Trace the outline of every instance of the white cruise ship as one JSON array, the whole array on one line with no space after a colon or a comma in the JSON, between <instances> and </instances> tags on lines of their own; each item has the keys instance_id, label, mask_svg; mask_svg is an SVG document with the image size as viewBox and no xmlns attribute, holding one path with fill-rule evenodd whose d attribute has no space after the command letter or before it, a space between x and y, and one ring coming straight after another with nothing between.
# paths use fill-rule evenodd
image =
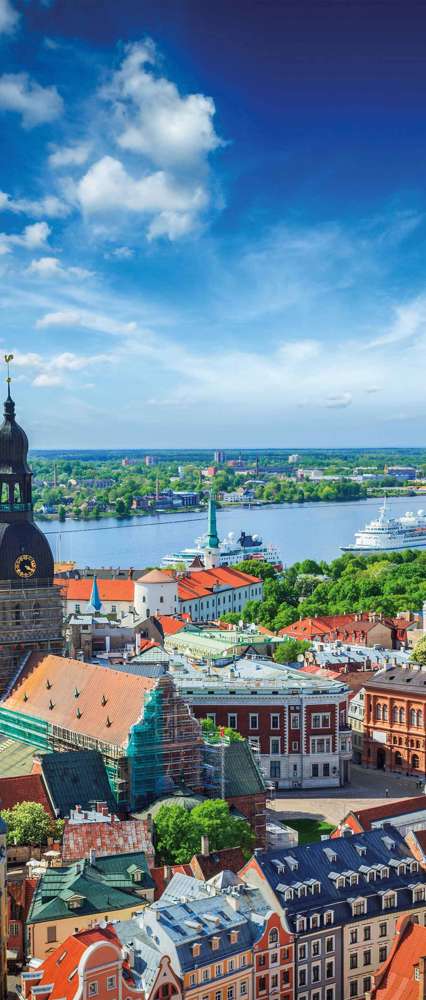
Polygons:
<instances>
[{"instance_id":1,"label":"white cruise ship","mask_svg":"<svg viewBox=\"0 0 426 1000\"><path fill-rule=\"evenodd\" d=\"M222 540L218 538L216 523L216 510L214 498L210 496L208 514L208 528L207 533L195 541L194 547L185 548L178 552L167 554L162 560L162 566L167 567L182 563L187 569L193 564L194 560L206 565L206 552L214 553L214 564L218 566L231 566L248 559L254 559L270 563L279 568L283 566L278 548L271 544L264 544L262 539L258 534L250 535L242 531L237 539L232 531Z\"/></svg>"},{"instance_id":2,"label":"white cruise ship","mask_svg":"<svg viewBox=\"0 0 426 1000\"><path fill-rule=\"evenodd\" d=\"M386 516L386 500L379 512L378 518L370 522L361 530L355 533L355 542L351 545L341 546L342 551L361 552L389 551L419 547L426 547L426 513L423 509L416 512L408 511L400 517Z\"/></svg>"}]
</instances>

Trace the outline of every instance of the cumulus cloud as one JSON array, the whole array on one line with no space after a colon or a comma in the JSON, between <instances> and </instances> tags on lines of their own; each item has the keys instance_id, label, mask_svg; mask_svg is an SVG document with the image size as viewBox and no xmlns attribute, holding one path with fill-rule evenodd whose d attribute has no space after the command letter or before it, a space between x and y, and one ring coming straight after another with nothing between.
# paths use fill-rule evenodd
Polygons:
<instances>
[{"instance_id":1,"label":"cumulus cloud","mask_svg":"<svg viewBox=\"0 0 426 1000\"><path fill-rule=\"evenodd\" d=\"M25 249L33 250L45 246L51 231L47 223L43 221L26 226L22 233L18 234L10 234L0 233L0 256L11 252L14 247L22 247Z\"/></svg>"},{"instance_id":2,"label":"cumulus cloud","mask_svg":"<svg viewBox=\"0 0 426 1000\"><path fill-rule=\"evenodd\" d=\"M65 218L71 211L70 206L54 195L46 195L39 199L18 198L14 200L7 192L0 191L0 211L9 211L16 214L24 214L38 218L45 216L49 218Z\"/></svg>"},{"instance_id":3,"label":"cumulus cloud","mask_svg":"<svg viewBox=\"0 0 426 1000\"><path fill-rule=\"evenodd\" d=\"M19 19L19 15L10 2L10 0L0 0L0 34L11 34L16 29Z\"/></svg>"},{"instance_id":4,"label":"cumulus cloud","mask_svg":"<svg viewBox=\"0 0 426 1000\"><path fill-rule=\"evenodd\" d=\"M148 225L148 236L166 235L173 239L189 231L193 224L194 218L206 204L206 193L201 185L194 188L187 184L177 182L169 175L161 170L147 175L135 180L125 169L120 161L107 155L91 167L78 185L78 196L83 210L90 214L108 214L125 211L152 217Z\"/></svg>"},{"instance_id":5,"label":"cumulus cloud","mask_svg":"<svg viewBox=\"0 0 426 1000\"><path fill-rule=\"evenodd\" d=\"M126 335L134 333L137 328L137 324L133 322L126 323L102 314L90 312L86 310L66 309L47 313L37 321L36 326L39 329L44 329L52 327L62 327L71 328L80 327L98 332L108 333L112 335Z\"/></svg>"},{"instance_id":6,"label":"cumulus cloud","mask_svg":"<svg viewBox=\"0 0 426 1000\"><path fill-rule=\"evenodd\" d=\"M92 276L93 272L77 266L64 267L58 257L48 256L33 260L29 266L28 271L41 277L49 278L53 277L66 278L70 277L80 279L85 279Z\"/></svg>"},{"instance_id":7,"label":"cumulus cloud","mask_svg":"<svg viewBox=\"0 0 426 1000\"><path fill-rule=\"evenodd\" d=\"M327 408L345 408L349 406L352 402L352 394L349 392L344 392L344 393L333 395L328 396L324 401L324 406Z\"/></svg>"},{"instance_id":8,"label":"cumulus cloud","mask_svg":"<svg viewBox=\"0 0 426 1000\"><path fill-rule=\"evenodd\" d=\"M48 158L48 162L51 167L58 169L66 167L81 166L87 161L91 148L89 143L81 143L69 146L55 148Z\"/></svg>"},{"instance_id":9,"label":"cumulus cloud","mask_svg":"<svg viewBox=\"0 0 426 1000\"><path fill-rule=\"evenodd\" d=\"M37 387L50 387L66 385L68 376L72 373L83 371L91 367L107 363L112 363L113 356L108 354L78 355L72 352L66 352L46 358L36 353L23 353L15 352L14 357L14 364L19 367L32 370L32 384Z\"/></svg>"},{"instance_id":10,"label":"cumulus cloud","mask_svg":"<svg viewBox=\"0 0 426 1000\"><path fill-rule=\"evenodd\" d=\"M120 70L115 73L109 86L104 88L103 95L113 100L120 125L118 143L123 149L143 154L160 168L191 167L200 162L212 151L222 144L214 129L213 120L216 109L212 98L199 94L180 95L176 85L162 76L156 75L158 57L153 41L129 45Z\"/></svg>"},{"instance_id":11,"label":"cumulus cloud","mask_svg":"<svg viewBox=\"0 0 426 1000\"><path fill-rule=\"evenodd\" d=\"M63 110L63 101L55 86L44 87L31 79L27 73L5 74L0 77L0 110L16 112L21 115L23 127L29 129L41 124L53 121L59 117Z\"/></svg>"}]
</instances>

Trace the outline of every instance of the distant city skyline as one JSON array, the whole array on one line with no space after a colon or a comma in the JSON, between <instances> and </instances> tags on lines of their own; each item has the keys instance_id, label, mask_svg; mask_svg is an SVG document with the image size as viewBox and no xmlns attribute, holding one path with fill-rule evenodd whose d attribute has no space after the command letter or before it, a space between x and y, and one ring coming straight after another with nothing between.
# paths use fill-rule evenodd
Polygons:
<instances>
[{"instance_id":1,"label":"distant city skyline","mask_svg":"<svg viewBox=\"0 0 426 1000\"><path fill-rule=\"evenodd\" d=\"M0 0L0 122L4 154L0 163L0 276L2 316L1 351L15 353L12 371L18 418L30 430L33 449L311 448L420 446L426 435L425 369L426 353L426 201L425 182L426 14L417 2L285 0L201 3L197 0L103 0L95 5L79 0Z\"/></svg>"}]
</instances>

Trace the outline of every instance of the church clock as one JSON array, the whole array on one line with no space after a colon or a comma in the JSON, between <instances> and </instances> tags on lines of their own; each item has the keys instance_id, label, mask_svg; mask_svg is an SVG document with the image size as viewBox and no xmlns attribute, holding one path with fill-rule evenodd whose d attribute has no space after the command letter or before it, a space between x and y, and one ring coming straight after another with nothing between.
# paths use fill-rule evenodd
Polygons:
<instances>
[{"instance_id":1,"label":"church clock","mask_svg":"<svg viewBox=\"0 0 426 1000\"><path fill-rule=\"evenodd\" d=\"M15 571L18 576L22 578L28 578L34 575L37 567L36 559L28 554L21 554L16 560L14 564Z\"/></svg>"}]
</instances>

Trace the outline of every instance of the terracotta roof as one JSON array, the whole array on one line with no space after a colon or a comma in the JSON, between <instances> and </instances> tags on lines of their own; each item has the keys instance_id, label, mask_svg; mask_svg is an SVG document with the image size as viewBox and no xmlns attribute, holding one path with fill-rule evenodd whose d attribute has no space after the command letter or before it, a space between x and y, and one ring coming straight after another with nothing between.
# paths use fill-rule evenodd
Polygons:
<instances>
[{"instance_id":1,"label":"terracotta roof","mask_svg":"<svg viewBox=\"0 0 426 1000\"><path fill-rule=\"evenodd\" d=\"M374 978L378 988L371 993L375 1000L419 1000L420 992L420 982L415 979L414 967L419 965L422 958L426 958L426 928L420 924L410 921L408 925L400 918L396 925L397 932L392 949L386 963L379 969Z\"/></svg>"},{"instance_id":2,"label":"terracotta roof","mask_svg":"<svg viewBox=\"0 0 426 1000\"><path fill-rule=\"evenodd\" d=\"M71 1000L75 997L78 987L78 978L72 975L78 967L81 957L90 946L98 942L113 943L121 950L121 944L113 928L109 926L104 929L97 928L86 930L69 937L38 967L37 971L43 973L42 978L34 980L34 986L52 985L52 990L48 994L50 1000Z\"/></svg>"},{"instance_id":3,"label":"terracotta roof","mask_svg":"<svg viewBox=\"0 0 426 1000\"><path fill-rule=\"evenodd\" d=\"M342 615L309 617L295 622L280 630L279 635L288 635L294 638L311 639L328 636L332 633L336 633L336 638L347 640L351 637L367 635L370 630L379 624L393 630L397 627L393 619L384 619L371 620L369 612Z\"/></svg>"},{"instance_id":4,"label":"terracotta roof","mask_svg":"<svg viewBox=\"0 0 426 1000\"><path fill-rule=\"evenodd\" d=\"M62 849L62 860L64 864L80 860L89 856L90 850L94 850L97 857L141 851L153 858L153 847L151 838L148 831L146 822L137 819L121 821L114 817L110 822L97 822L75 823L65 820Z\"/></svg>"},{"instance_id":5,"label":"terracotta roof","mask_svg":"<svg viewBox=\"0 0 426 1000\"><path fill-rule=\"evenodd\" d=\"M225 869L233 871L237 873L242 869L245 863L244 852L238 847L209 852L208 857L201 854L194 855L190 862L190 866L194 875L198 876L198 868L201 872L202 878L206 881Z\"/></svg>"},{"instance_id":6,"label":"terracotta roof","mask_svg":"<svg viewBox=\"0 0 426 1000\"><path fill-rule=\"evenodd\" d=\"M13 808L16 804L23 802L34 802L42 805L46 812L54 819L55 815L43 781L42 775L39 772L18 777L12 777L0 778L0 809L4 810Z\"/></svg>"},{"instance_id":7,"label":"terracotta roof","mask_svg":"<svg viewBox=\"0 0 426 1000\"><path fill-rule=\"evenodd\" d=\"M188 621L180 620L172 616L161 615L157 615L156 618L160 624L163 630L163 635L171 635L175 634L185 628Z\"/></svg>"},{"instance_id":8,"label":"terracotta roof","mask_svg":"<svg viewBox=\"0 0 426 1000\"><path fill-rule=\"evenodd\" d=\"M352 810L353 815L356 817L361 826L363 831L371 830L373 822L391 818L420 811L426 811L426 796L422 795L413 798L401 799L395 802L382 804L382 805L359 810Z\"/></svg>"},{"instance_id":9,"label":"terracotta roof","mask_svg":"<svg viewBox=\"0 0 426 1000\"><path fill-rule=\"evenodd\" d=\"M134 581L130 579L97 579L98 590L101 601L124 602L132 603L134 598ZM70 601L80 602L85 601L89 602L91 597L93 582L92 578L78 579L65 579L55 578L55 584L59 586L65 598Z\"/></svg>"},{"instance_id":10,"label":"terracotta roof","mask_svg":"<svg viewBox=\"0 0 426 1000\"><path fill-rule=\"evenodd\" d=\"M50 654L44 655L33 653L27 666L8 698L2 703L2 707L23 715L35 716L55 725L121 746L126 744L130 729L143 716L144 696L156 686L157 680Z\"/></svg>"},{"instance_id":11,"label":"terracotta roof","mask_svg":"<svg viewBox=\"0 0 426 1000\"><path fill-rule=\"evenodd\" d=\"M158 584L164 584L172 582L175 576L169 572L164 571L156 569L154 569L144 574L139 578L137 582L143 583Z\"/></svg>"},{"instance_id":12,"label":"terracotta roof","mask_svg":"<svg viewBox=\"0 0 426 1000\"><path fill-rule=\"evenodd\" d=\"M426 830L422 829L424 830L419 830L413 831L412 836L414 836L422 851L424 857L426 857Z\"/></svg>"}]
</instances>

